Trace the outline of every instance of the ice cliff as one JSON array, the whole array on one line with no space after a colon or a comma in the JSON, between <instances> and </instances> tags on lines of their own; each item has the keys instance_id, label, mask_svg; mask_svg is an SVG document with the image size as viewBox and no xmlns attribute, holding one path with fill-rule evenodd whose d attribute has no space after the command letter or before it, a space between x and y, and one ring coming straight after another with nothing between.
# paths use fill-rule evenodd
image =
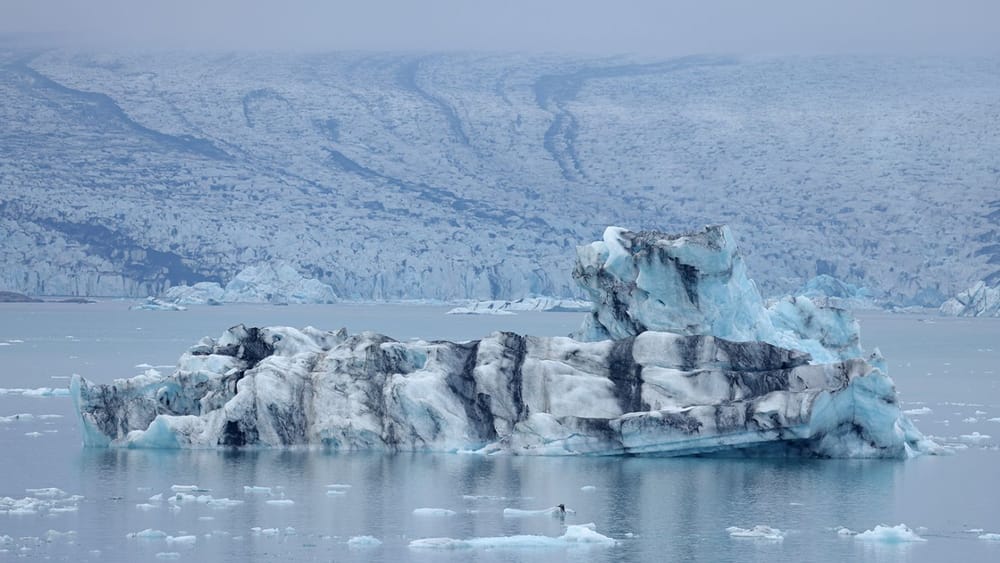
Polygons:
<instances>
[{"instance_id":1,"label":"ice cliff","mask_svg":"<svg viewBox=\"0 0 1000 563\"><path fill-rule=\"evenodd\" d=\"M182 356L174 375L152 373L102 386L74 377L70 387L87 445L137 447L316 446L339 450L477 451L483 453L621 455L806 455L826 457L907 457L934 448L899 410L895 389L878 352L863 360L856 325L846 312L815 307L807 298L788 299L765 309L726 228L712 227L686 236L608 228L603 241L579 248L575 276L594 298L594 310L577 339L499 333L468 342L421 341L402 343L380 334L281 327L260 328L232 327L218 339L204 338Z\"/></svg>"}]
</instances>

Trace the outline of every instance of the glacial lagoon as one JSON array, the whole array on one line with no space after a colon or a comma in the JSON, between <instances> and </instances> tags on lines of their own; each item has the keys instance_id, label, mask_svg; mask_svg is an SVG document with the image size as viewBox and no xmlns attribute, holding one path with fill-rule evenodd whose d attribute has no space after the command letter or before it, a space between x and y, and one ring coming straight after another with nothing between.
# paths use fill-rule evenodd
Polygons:
<instances>
[{"instance_id":1,"label":"glacial lagoon","mask_svg":"<svg viewBox=\"0 0 1000 563\"><path fill-rule=\"evenodd\" d=\"M412 338L471 339L499 329L539 335L564 335L580 327L581 313L521 313L510 316L450 316L444 306L408 304L395 305L253 306L194 307L184 312L128 311L129 301L107 301L94 304L4 304L0 313L0 447L0 561L24 558L78 561L268 561L470 561L770 561L774 560L993 561L1000 559L1000 541L985 539L1000 531L1000 489L995 485L1000 454L1000 319L954 319L928 315L859 313L865 349L881 348L904 405L921 429L953 452L907 460L569 458L423 454L328 453L314 450L116 450L82 448L79 427L68 397L35 389L63 389L74 372L99 383L136 375L152 367L169 372L182 352L204 335L218 336L235 323L379 331L402 341ZM848 534L902 523L925 541L893 542L887 533L870 538ZM732 537L726 528L759 525L781 530L780 537ZM609 541L578 541L566 527L589 523ZM562 518L543 512L561 502L571 510ZM421 546L420 539L444 537L459 541Z\"/></svg>"}]
</instances>

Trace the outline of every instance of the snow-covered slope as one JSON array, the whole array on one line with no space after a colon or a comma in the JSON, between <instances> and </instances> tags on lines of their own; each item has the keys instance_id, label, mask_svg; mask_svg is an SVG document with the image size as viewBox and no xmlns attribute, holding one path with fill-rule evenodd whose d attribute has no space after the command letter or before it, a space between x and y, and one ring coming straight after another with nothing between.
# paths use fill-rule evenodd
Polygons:
<instances>
[{"instance_id":1,"label":"snow-covered slope","mask_svg":"<svg viewBox=\"0 0 1000 563\"><path fill-rule=\"evenodd\" d=\"M1000 76L996 59L911 59L866 57L740 59L701 57L666 60L505 55L473 55L28 52L3 51L0 62L0 288L34 294L154 296L179 283L226 282L249 265L284 261L345 299L511 299L532 295L574 297L571 249L579 240L594 240L608 223L685 230L720 221L734 226L765 295L783 295L823 272L877 292L899 306L930 289L942 300L997 271L1000 212L996 196L1000 146Z\"/></svg>"},{"instance_id":2,"label":"snow-covered slope","mask_svg":"<svg viewBox=\"0 0 1000 563\"><path fill-rule=\"evenodd\" d=\"M364 449L499 452L548 455L689 454L808 455L844 457L905 457L934 448L900 411L893 383L878 352L862 360L856 324L845 311L821 309L802 296L765 310L725 227L712 227L686 236L608 228L603 241L580 247L575 275L593 297L594 312L581 332L592 341L498 333L469 342L400 342L375 333L326 332L314 329L233 327L218 339L205 338L181 357L176 373L166 377L155 372L108 385L92 384L75 375L70 387L88 446L181 447L316 445L338 450ZM786 348L762 341L781 340Z\"/></svg>"}]
</instances>

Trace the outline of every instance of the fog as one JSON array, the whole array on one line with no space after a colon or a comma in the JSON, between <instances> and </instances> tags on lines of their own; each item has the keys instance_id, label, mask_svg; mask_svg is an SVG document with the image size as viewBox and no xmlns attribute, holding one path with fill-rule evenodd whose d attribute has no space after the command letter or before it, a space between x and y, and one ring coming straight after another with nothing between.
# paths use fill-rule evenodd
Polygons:
<instances>
[{"instance_id":1,"label":"fog","mask_svg":"<svg viewBox=\"0 0 1000 563\"><path fill-rule=\"evenodd\" d=\"M839 52L1000 53L1000 3L995 0L860 0L820 1L782 0L707 0L696 2L641 0L602 1L596 0L509 0L486 2L471 0L368 0L360 2L229 0L189 0L138 2L134 0L5 0L0 7L0 34L44 35L47 40L81 46L116 47L278 50L324 50L511 51L675 55L713 52L779 54Z\"/></svg>"}]
</instances>

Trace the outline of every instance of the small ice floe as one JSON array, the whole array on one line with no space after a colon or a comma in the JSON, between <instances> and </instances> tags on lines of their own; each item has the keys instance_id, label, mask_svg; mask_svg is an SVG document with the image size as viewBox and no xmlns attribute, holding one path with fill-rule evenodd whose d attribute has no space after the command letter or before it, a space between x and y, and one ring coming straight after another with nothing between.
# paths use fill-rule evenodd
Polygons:
<instances>
[{"instance_id":1,"label":"small ice floe","mask_svg":"<svg viewBox=\"0 0 1000 563\"><path fill-rule=\"evenodd\" d=\"M46 532L45 537L46 541L50 543L57 541L64 540L68 541L73 540L77 535L77 531L72 530L61 532L51 529Z\"/></svg>"},{"instance_id":2,"label":"small ice floe","mask_svg":"<svg viewBox=\"0 0 1000 563\"><path fill-rule=\"evenodd\" d=\"M864 531L854 536L856 539L866 541L875 541L885 543L923 542L928 540L921 537L915 532L902 523L895 526L878 525L873 529Z\"/></svg>"},{"instance_id":3,"label":"small ice floe","mask_svg":"<svg viewBox=\"0 0 1000 563\"><path fill-rule=\"evenodd\" d=\"M37 417L41 420L50 420L64 418L64 416L63 415L55 414L42 414Z\"/></svg>"},{"instance_id":4,"label":"small ice floe","mask_svg":"<svg viewBox=\"0 0 1000 563\"><path fill-rule=\"evenodd\" d=\"M45 398L52 397L69 397L69 387L63 388L59 387L55 388L49 387L40 387L42 388L28 389L24 389L21 394L23 397Z\"/></svg>"},{"instance_id":5,"label":"small ice floe","mask_svg":"<svg viewBox=\"0 0 1000 563\"><path fill-rule=\"evenodd\" d=\"M527 517L546 516L556 517L568 514L575 514L574 510L566 508L561 505L545 509L531 510L508 508L503 509L503 516L511 518Z\"/></svg>"},{"instance_id":6,"label":"small ice floe","mask_svg":"<svg viewBox=\"0 0 1000 563\"><path fill-rule=\"evenodd\" d=\"M859 533L855 531L843 526L835 528L836 533L841 536L855 536Z\"/></svg>"},{"instance_id":7,"label":"small ice floe","mask_svg":"<svg viewBox=\"0 0 1000 563\"><path fill-rule=\"evenodd\" d=\"M414 549L448 550L463 549L483 549L487 550L510 549L539 549L589 547L609 547L617 544L617 540L598 533L593 523L578 525L569 525L563 535L558 537L531 535L522 535L472 538L468 539L440 538L429 538L410 541L409 548Z\"/></svg>"},{"instance_id":8,"label":"small ice floe","mask_svg":"<svg viewBox=\"0 0 1000 563\"><path fill-rule=\"evenodd\" d=\"M964 442L975 443L979 443L987 441L991 439L991 435L982 434L977 431L975 431L970 434L964 434L959 436L959 440Z\"/></svg>"},{"instance_id":9,"label":"small ice floe","mask_svg":"<svg viewBox=\"0 0 1000 563\"><path fill-rule=\"evenodd\" d=\"M127 534L127 538L131 539L154 540L164 539L168 536L164 531L149 528L141 531Z\"/></svg>"},{"instance_id":10,"label":"small ice floe","mask_svg":"<svg viewBox=\"0 0 1000 563\"><path fill-rule=\"evenodd\" d=\"M250 494L269 495L273 492L271 487L257 486L244 486L243 489L245 494Z\"/></svg>"},{"instance_id":11,"label":"small ice floe","mask_svg":"<svg viewBox=\"0 0 1000 563\"><path fill-rule=\"evenodd\" d=\"M156 505L151 504L147 503L139 503L141 504L136 504L136 508L143 511L149 511L158 508L158 506Z\"/></svg>"},{"instance_id":12,"label":"small ice floe","mask_svg":"<svg viewBox=\"0 0 1000 563\"><path fill-rule=\"evenodd\" d=\"M25 489L25 492L31 495L41 498L49 498L47 499L61 498L67 496L67 493L61 489L54 487L45 487L43 488L29 488Z\"/></svg>"},{"instance_id":13,"label":"small ice floe","mask_svg":"<svg viewBox=\"0 0 1000 563\"><path fill-rule=\"evenodd\" d=\"M326 488L332 490L344 490L352 488L352 485L348 484L330 484L326 486Z\"/></svg>"},{"instance_id":14,"label":"small ice floe","mask_svg":"<svg viewBox=\"0 0 1000 563\"><path fill-rule=\"evenodd\" d=\"M995 422L1000 423L1000 417L995 417L987 419L988 422Z\"/></svg>"},{"instance_id":15,"label":"small ice floe","mask_svg":"<svg viewBox=\"0 0 1000 563\"><path fill-rule=\"evenodd\" d=\"M273 499L265 501L266 504L273 506L287 507L295 505L295 501L291 499Z\"/></svg>"},{"instance_id":16,"label":"small ice floe","mask_svg":"<svg viewBox=\"0 0 1000 563\"><path fill-rule=\"evenodd\" d=\"M152 502L161 502L163 499L163 493L159 493L155 495L150 496L148 500Z\"/></svg>"},{"instance_id":17,"label":"small ice floe","mask_svg":"<svg viewBox=\"0 0 1000 563\"><path fill-rule=\"evenodd\" d=\"M198 519L200 521L211 521L215 520L215 517L211 516L199 516Z\"/></svg>"},{"instance_id":18,"label":"small ice floe","mask_svg":"<svg viewBox=\"0 0 1000 563\"><path fill-rule=\"evenodd\" d=\"M979 421L979 419L975 417L969 417L962 419L962 422L969 423L975 423Z\"/></svg>"},{"instance_id":19,"label":"small ice floe","mask_svg":"<svg viewBox=\"0 0 1000 563\"><path fill-rule=\"evenodd\" d=\"M971 528L963 531L965 533L976 534L980 534L986 531L982 528Z\"/></svg>"},{"instance_id":20,"label":"small ice floe","mask_svg":"<svg viewBox=\"0 0 1000 563\"><path fill-rule=\"evenodd\" d=\"M326 496L331 497L337 497L346 495L346 490L331 489L326 491Z\"/></svg>"},{"instance_id":21,"label":"small ice floe","mask_svg":"<svg viewBox=\"0 0 1000 563\"><path fill-rule=\"evenodd\" d=\"M981 540L992 541L996 541L1000 542L1000 534L996 533L984 533L977 536L977 538Z\"/></svg>"},{"instance_id":22,"label":"small ice floe","mask_svg":"<svg viewBox=\"0 0 1000 563\"><path fill-rule=\"evenodd\" d=\"M986 411L978 410L977 410L973 413L978 416L986 415L987 413Z\"/></svg>"},{"instance_id":23,"label":"small ice floe","mask_svg":"<svg viewBox=\"0 0 1000 563\"><path fill-rule=\"evenodd\" d=\"M917 408L905 410L902 413L908 416L918 416L932 414L933 410L928 407L921 407Z\"/></svg>"},{"instance_id":24,"label":"small ice floe","mask_svg":"<svg viewBox=\"0 0 1000 563\"><path fill-rule=\"evenodd\" d=\"M189 547L194 545L197 541L197 537L194 535L183 535L179 536L166 536L165 541L170 545L180 545Z\"/></svg>"},{"instance_id":25,"label":"small ice floe","mask_svg":"<svg viewBox=\"0 0 1000 563\"><path fill-rule=\"evenodd\" d=\"M181 554L177 552L159 552L154 555L158 559L169 560L173 560L180 559Z\"/></svg>"},{"instance_id":26,"label":"small ice floe","mask_svg":"<svg viewBox=\"0 0 1000 563\"><path fill-rule=\"evenodd\" d=\"M288 526L284 531L285 535L297 535L297 531L294 527Z\"/></svg>"},{"instance_id":27,"label":"small ice floe","mask_svg":"<svg viewBox=\"0 0 1000 563\"><path fill-rule=\"evenodd\" d=\"M7 416L0 416L0 424L8 424L16 422L27 422L31 421L36 417L30 413L20 413Z\"/></svg>"},{"instance_id":28,"label":"small ice floe","mask_svg":"<svg viewBox=\"0 0 1000 563\"><path fill-rule=\"evenodd\" d=\"M280 531L278 528L271 528L253 527L251 529L251 533L256 536L275 536L279 535Z\"/></svg>"},{"instance_id":29,"label":"small ice floe","mask_svg":"<svg viewBox=\"0 0 1000 563\"><path fill-rule=\"evenodd\" d=\"M33 431L34 432L29 432L25 433L25 436L30 437L41 437L43 434L41 432Z\"/></svg>"},{"instance_id":30,"label":"small ice floe","mask_svg":"<svg viewBox=\"0 0 1000 563\"><path fill-rule=\"evenodd\" d=\"M773 541L782 541L787 533L779 529L764 525L756 525L751 528L747 529L733 526L726 528L726 532L733 538L743 538L764 540Z\"/></svg>"},{"instance_id":31,"label":"small ice floe","mask_svg":"<svg viewBox=\"0 0 1000 563\"><path fill-rule=\"evenodd\" d=\"M495 495L464 495L461 497L465 500L476 501L510 501L515 499L510 497ZM532 500L532 497L521 497L520 500Z\"/></svg>"},{"instance_id":32,"label":"small ice floe","mask_svg":"<svg viewBox=\"0 0 1000 563\"><path fill-rule=\"evenodd\" d=\"M361 536L355 536L350 538L347 542L348 547L354 549L374 548L382 545L382 541L372 536L366 535Z\"/></svg>"},{"instance_id":33,"label":"small ice floe","mask_svg":"<svg viewBox=\"0 0 1000 563\"><path fill-rule=\"evenodd\" d=\"M175 492L189 492L208 491L208 489L201 489L196 485L180 485L176 484L171 486L171 490Z\"/></svg>"},{"instance_id":34,"label":"small ice floe","mask_svg":"<svg viewBox=\"0 0 1000 563\"><path fill-rule=\"evenodd\" d=\"M794 506L799 507L804 506L804 504L800 502L788 502L789 506Z\"/></svg>"},{"instance_id":35,"label":"small ice floe","mask_svg":"<svg viewBox=\"0 0 1000 563\"><path fill-rule=\"evenodd\" d=\"M593 492L597 490L597 487L592 485L585 485L580 488L581 491L586 492Z\"/></svg>"},{"instance_id":36,"label":"small ice floe","mask_svg":"<svg viewBox=\"0 0 1000 563\"><path fill-rule=\"evenodd\" d=\"M453 510L442 508L418 508L413 510L413 515L421 517L446 517L455 516L456 512Z\"/></svg>"}]
</instances>

